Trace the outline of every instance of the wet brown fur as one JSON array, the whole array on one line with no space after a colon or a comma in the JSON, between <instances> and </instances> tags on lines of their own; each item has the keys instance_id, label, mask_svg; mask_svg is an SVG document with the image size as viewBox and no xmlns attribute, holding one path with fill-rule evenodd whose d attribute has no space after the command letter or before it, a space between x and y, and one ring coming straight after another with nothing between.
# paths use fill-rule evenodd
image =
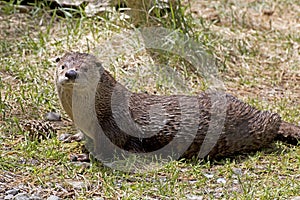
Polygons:
<instances>
[{"instance_id":1,"label":"wet brown fur","mask_svg":"<svg viewBox=\"0 0 300 200\"><path fill-rule=\"evenodd\" d=\"M95 65L102 69L102 74L97 86L97 92L95 102L95 107L98 121L106 136L116 145L125 150L133 152L151 152L161 148L175 138L179 138L175 146L180 149L182 145L189 141L189 146L184 152L182 157L189 158L197 156L199 152L209 127L211 115L210 111L212 106L211 99L212 93L202 93L197 96L164 96L150 95L142 93L130 93L125 87L121 85L106 71L102 67L100 62L93 56L88 54L74 53L68 53L61 58L57 65L58 71L55 77L63 76L67 70L74 67L80 71L83 68L89 68L89 65ZM278 114L267 111L262 111L258 110L230 95L226 93L226 116L223 130L214 146L208 154L210 158L229 156L238 153L243 153L259 149L268 145L272 142L277 139L283 140L295 144L300 138L300 128L292 124L282 121ZM157 134L141 139L128 134L121 130L114 118L111 106L112 95L114 90L119 94L125 93L130 94L129 105L130 116L142 129L147 134L147 129L153 117L149 113L150 107L156 105L162 105L166 114L164 124L158 127L150 126L157 130ZM181 116L180 98L187 101L194 99L199 105L198 119L196 121L198 125L198 129L195 137L190 136L188 128L185 132L180 132L180 127L185 124L180 124ZM63 88L60 84L56 84L58 93L62 106L71 119L73 118L72 107L72 86ZM64 70L60 69L64 64ZM125 102L117 102L121 105ZM157 114L157 118L162 117Z\"/></svg>"}]
</instances>

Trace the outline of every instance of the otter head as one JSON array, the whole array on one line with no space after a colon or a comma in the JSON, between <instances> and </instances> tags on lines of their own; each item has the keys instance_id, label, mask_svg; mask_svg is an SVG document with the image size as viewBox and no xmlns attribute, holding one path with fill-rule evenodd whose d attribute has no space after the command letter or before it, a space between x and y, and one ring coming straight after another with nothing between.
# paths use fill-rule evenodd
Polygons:
<instances>
[{"instance_id":1,"label":"otter head","mask_svg":"<svg viewBox=\"0 0 300 200\"><path fill-rule=\"evenodd\" d=\"M58 95L62 106L66 112L70 117L73 121L76 117L76 113L81 113L85 110L90 109L93 107L97 86L102 75L104 71L104 69L101 64L96 58L96 57L88 54L82 53L71 52L67 53L61 58L56 59L57 65L55 76L55 81Z\"/></svg>"},{"instance_id":2,"label":"otter head","mask_svg":"<svg viewBox=\"0 0 300 200\"><path fill-rule=\"evenodd\" d=\"M61 58L56 59L57 65L55 79L57 88L66 89L77 89L81 90L83 89L87 89L93 85L98 82L104 70L101 64L97 60L95 56L89 54L73 52L69 52L71 53L67 53Z\"/></svg>"}]
</instances>

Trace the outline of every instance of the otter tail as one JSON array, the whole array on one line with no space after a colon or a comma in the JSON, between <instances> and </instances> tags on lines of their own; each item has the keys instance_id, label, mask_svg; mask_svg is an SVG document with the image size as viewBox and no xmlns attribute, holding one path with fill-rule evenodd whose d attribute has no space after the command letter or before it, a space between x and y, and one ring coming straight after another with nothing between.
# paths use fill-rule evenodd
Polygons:
<instances>
[{"instance_id":1,"label":"otter tail","mask_svg":"<svg viewBox=\"0 0 300 200\"><path fill-rule=\"evenodd\" d=\"M281 141L283 141L291 144L298 145L296 144L300 145L300 126L297 126L293 124L286 122L282 121L278 132L277 139Z\"/></svg>"}]
</instances>

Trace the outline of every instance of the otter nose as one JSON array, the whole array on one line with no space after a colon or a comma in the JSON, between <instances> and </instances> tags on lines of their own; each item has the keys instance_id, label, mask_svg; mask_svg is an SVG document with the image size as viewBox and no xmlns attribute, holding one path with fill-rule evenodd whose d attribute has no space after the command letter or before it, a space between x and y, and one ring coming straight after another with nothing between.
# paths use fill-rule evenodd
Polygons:
<instances>
[{"instance_id":1,"label":"otter nose","mask_svg":"<svg viewBox=\"0 0 300 200\"><path fill-rule=\"evenodd\" d=\"M75 80L76 79L78 75L76 71L74 70L70 70L65 73L65 77L66 77L71 80Z\"/></svg>"}]
</instances>

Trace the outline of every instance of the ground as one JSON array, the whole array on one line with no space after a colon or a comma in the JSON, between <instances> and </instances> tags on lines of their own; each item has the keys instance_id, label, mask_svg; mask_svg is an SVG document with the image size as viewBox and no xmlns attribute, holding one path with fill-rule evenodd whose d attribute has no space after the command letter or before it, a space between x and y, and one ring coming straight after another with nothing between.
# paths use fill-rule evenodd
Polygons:
<instances>
[{"instance_id":1,"label":"ground","mask_svg":"<svg viewBox=\"0 0 300 200\"><path fill-rule=\"evenodd\" d=\"M156 171L134 174L117 171L104 167L96 161L91 161L91 166L78 165L70 161L69 155L82 152L82 143L63 143L56 137L33 141L28 132L23 132L21 123L25 120L43 120L45 114L51 111L62 113L64 123L55 124L59 134L73 132L74 128L61 108L56 94L54 82L55 58L61 56L67 51L76 51L96 53L116 79L132 90L160 94L188 93L195 94L207 87L202 76L194 72L189 64L175 56L156 58L158 54L147 51L116 51L106 48L114 37L114 47L127 42L115 38L122 38L132 30L132 25L121 19L119 12L106 16L85 17L82 11L63 10L66 16L62 17L43 5L35 5L29 10L21 10L10 3L0 3L0 83L1 93L0 108L1 112L0 119L0 200L8 189L17 188L29 194L36 194L43 198L55 195L65 199L82 199L100 197L107 199L242 199L288 199L300 195L300 147L277 142L260 151L221 160L175 161ZM279 113L284 120L296 124L300 122L300 106L299 102L300 92L300 57L299 53L300 43L300 4L298 0L236 1L221 0L217 1L191 1L182 2L187 7L185 15L186 22L191 28L190 35L215 57L220 80L224 83L227 92L260 109ZM168 79L170 72L159 66L169 66L185 85L183 89L178 86L176 81Z\"/></svg>"}]
</instances>

